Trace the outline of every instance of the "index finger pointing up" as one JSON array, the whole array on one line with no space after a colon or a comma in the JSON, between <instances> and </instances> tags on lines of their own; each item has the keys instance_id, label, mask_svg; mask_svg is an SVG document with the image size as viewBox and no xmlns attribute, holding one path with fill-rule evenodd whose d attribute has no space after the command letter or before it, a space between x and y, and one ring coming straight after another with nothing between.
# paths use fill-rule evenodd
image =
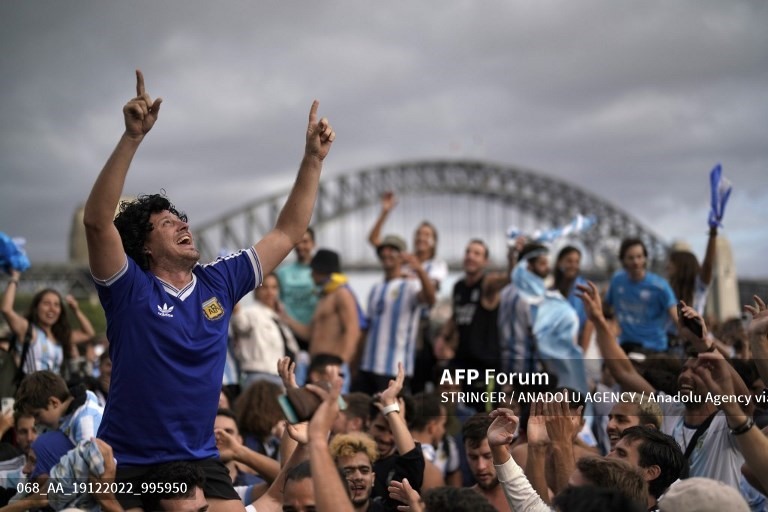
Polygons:
<instances>
[{"instance_id":1,"label":"index finger pointing up","mask_svg":"<svg viewBox=\"0 0 768 512\"><path fill-rule=\"evenodd\" d=\"M141 71L137 69L136 72L137 83L136 87L137 97L142 97L145 93L144 79L143 75Z\"/></svg>"},{"instance_id":2,"label":"index finger pointing up","mask_svg":"<svg viewBox=\"0 0 768 512\"><path fill-rule=\"evenodd\" d=\"M314 100L311 107L309 115L309 123L312 125L316 123L317 117L317 113L319 105L319 101L318 100Z\"/></svg>"}]
</instances>

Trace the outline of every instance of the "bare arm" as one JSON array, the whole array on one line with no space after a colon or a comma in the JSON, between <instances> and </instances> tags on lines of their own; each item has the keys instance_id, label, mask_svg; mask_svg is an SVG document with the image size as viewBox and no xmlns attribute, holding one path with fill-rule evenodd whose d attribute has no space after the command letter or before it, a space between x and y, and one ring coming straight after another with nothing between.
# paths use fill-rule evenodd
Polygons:
<instances>
[{"instance_id":1,"label":"bare arm","mask_svg":"<svg viewBox=\"0 0 768 512\"><path fill-rule=\"evenodd\" d=\"M656 391L650 383L639 374L611 332L602 310L602 302L597 287L590 281L587 286L579 286L578 288L585 306L585 310L589 319L593 323L596 333L596 339L605 363L612 375L625 391L631 391L652 393Z\"/></svg>"},{"instance_id":2,"label":"bare arm","mask_svg":"<svg viewBox=\"0 0 768 512\"><path fill-rule=\"evenodd\" d=\"M715 395L724 396L732 396L740 394L739 388L733 387L734 379L731 371L732 367L719 353L708 353L699 355L700 364L695 369L696 374L704 383L707 389ZM763 486L768 488L768 438L762 433L760 429L753 425L750 429L739 435L733 435L747 465ZM730 429L738 429L744 427L752 419L750 414L744 411L738 403L723 400L719 408L725 412L728 425Z\"/></svg>"},{"instance_id":3,"label":"bare arm","mask_svg":"<svg viewBox=\"0 0 768 512\"><path fill-rule=\"evenodd\" d=\"M385 418L391 430L398 453L402 455L411 451L417 446L407 426L405 419L405 411L403 405L398 396L402 390L405 376L402 363L398 363L398 373L395 380L390 380L388 388L379 394L379 399L374 403L380 410L387 406L394 404L400 404L400 411L387 413Z\"/></svg>"},{"instance_id":4,"label":"bare arm","mask_svg":"<svg viewBox=\"0 0 768 512\"><path fill-rule=\"evenodd\" d=\"M434 305L436 301L435 288L435 282L430 278L418 259L413 253L404 253L402 257L405 263L407 263L412 270L415 271L421 283L422 288L418 295L418 301L423 304Z\"/></svg>"},{"instance_id":5,"label":"bare arm","mask_svg":"<svg viewBox=\"0 0 768 512\"><path fill-rule=\"evenodd\" d=\"M357 305L351 291L342 287L336 294L336 305L341 325L343 329L342 337L340 341L343 348L343 358L345 362L351 363L356 354L358 342L361 334L360 323L358 318Z\"/></svg>"},{"instance_id":6,"label":"bare arm","mask_svg":"<svg viewBox=\"0 0 768 512\"><path fill-rule=\"evenodd\" d=\"M123 109L126 128L115 149L100 173L86 202L83 221L85 226L91 272L98 279L106 279L115 275L125 263L126 258L119 234L113 222L115 212L131 162L143 138L152 128L157 119L162 99L151 100L144 87L144 79L142 73L137 70L137 96L128 102Z\"/></svg>"},{"instance_id":7,"label":"bare arm","mask_svg":"<svg viewBox=\"0 0 768 512\"><path fill-rule=\"evenodd\" d=\"M704 258L700 270L699 276L703 284L708 285L711 283L712 278L713 266L716 254L716 250L717 226L710 228L707 246Z\"/></svg>"},{"instance_id":8,"label":"bare arm","mask_svg":"<svg viewBox=\"0 0 768 512\"><path fill-rule=\"evenodd\" d=\"M277 266L301 240L309 225L318 189L323 160L327 155L336 135L326 118L317 119L318 101L314 101L310 110L307 132L305 153L301 163L295 183L278 217L275 227L261 240L255 244L254 248L259 256L263 275L272 272Z\"/></svg>"},{"instance_id":9,"label":"bare arm","mask_svg":"<svg viewBox=\"0 0 768 512\"><path fill-rule=\"evenodd\" d=\"M309 385L308 388L319 395L323 400L310 421L308 430L309 440L309 454L315 493L316 507L319 512L354 512L354 508L348 496L348 492L339 476L338 470L330 454L328 438L332 425L339 412L338 399L343 381L340 377L334 376L332 391L328 392L317 386Z\"/></svg>"},{"instance_id":10,"label":"bare arm","mask_svg":"<svg viewBox=\"0 0 768 512\"><path fill-rule=\"evenodd\" d=\"M275 460L262 454L255 452L243 444L238 442L235 437L223 430L216 430L215 435L217 446L219 450L222 462L227 462L230 460L234 460L243 464L252 469L265 480L272 483L278 476L280 469L279 463Z\"/></svg>"},{"instance_id":11,"label":"bare arm","mask_svg":"<svg viewBox=\"0 0 768 512\"><path fill-rule=\"evenodd\" d=\"M374 249L377 249L381 241L381 231L391 210L396 206L397 202L394 193L390 191L386 191L381 198L381 211L376 221L369 234L368 239L369 243L373 246Z\"/></svg>"},{"instance_id":12,"label":"bare arm","mask_svg":"<svg viewBox=\"0 0 768 512\"><path fill-rule=\"evenodd\" d=\"M752 314L753 317L750 323L748 331L753 360L755 361L759 374L764 382L768 383L768 308L762 299L758 296L754 296L754 305L748 305L744 306L745 310Z\"/></svg>"},{"instance_id":13,"label":"bare arm","mask_svg":"<svg viewBox=\"0 0 768 512\"><path fill-rule=\"evenodd\" d=\"M296 335L307 340L311 340L312 329L312 325L303 324L292 317L286 312L284 310L279 313L280 321L284 323Z\"/></svg>"},{"instance_id":14,"label":"bare arm","mask_svg":"<svg viewBox=\"0 0 768 512\"><path fill-rule=\"evenodd\" d=\"M14 309L14 304L17 290L21 274L22 273L15 269L11 271L11 278L8 282L2 298L2 302L0 306L0 311L11 329L19 339L23 337L29 325L27 319L23 316L17 313Z\"/></svg>"},{"instance_id":15,"label":"bare arm","mask_svg":"<svg viewBox=\"0 0 768 512\"><path fill-rule=\"evenodd\" d=\"M72 312L74 313L80 325L80 329L71 331L71 339L72 343L76 344L91 340L95 335L95 330L90 321L80 308L76 299L71 295L67 295L65 299Z\"/></svg>"},{"instance_id":16,"label":"bare arm","mask_svg":"<svg viewBox=\"0 0 768 512\"><path fill-rule=\"evenodd\" d=\"M538 401L531 404L531 412L527 426L526 432L528 437L527 450L527 454L525 462L525 474L532 487L543 500L549 504L549 492L546 475L546 459L550 445L550 441L546 428L546 421L543 411L543 403Z\"/></svg>"}]
</instances>

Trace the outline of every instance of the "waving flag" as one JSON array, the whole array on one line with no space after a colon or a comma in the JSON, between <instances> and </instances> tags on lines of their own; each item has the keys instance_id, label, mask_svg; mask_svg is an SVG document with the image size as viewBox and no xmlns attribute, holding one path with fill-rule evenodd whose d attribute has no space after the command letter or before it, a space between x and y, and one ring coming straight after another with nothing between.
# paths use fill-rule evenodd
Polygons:
<instances>
[{"instance_id":1,"label":"waving flag","mask_svg":"<svg viewBox=\"0 0 768 512\"><path fill-rule=\"evenodd\" d=\"M507 234L507 241L508 245L514 245L516 237L523 235L535 242L543 242L550 243L560 238L573 235L579 234L588 230L596 223L596 216L584 216L580 214L569 223L564 226L547 230L538 230L529 235L525 235L522 231L513 226L508 229Z\"/></svg>"},{"instance_id":2,"label":"waving flag","mask_svg":"<svg viewBox=\"0 0 768 512\"><path fill-rule=\"evenodd\" d=\"M18 270L22 272L26 270L30 267L30 262L23 248L26 241L20 238L11 238L4 233L0 232L0 268L4 270L8 273L13 269Z\"/></svg>"},{"instance_id":3,"label":"waving flag","mask_svg":"<svg viewBox=\"0 0 768 512\"><path fill-rule=\"evenodd\" d=\"M725 208L732 190L732 183L722 175L722 168L719 163L712 170L710 174L711 194L711 208L708 221L711 228L722 227L722 221L724 214Z\"/></svg>"}]
</instances>

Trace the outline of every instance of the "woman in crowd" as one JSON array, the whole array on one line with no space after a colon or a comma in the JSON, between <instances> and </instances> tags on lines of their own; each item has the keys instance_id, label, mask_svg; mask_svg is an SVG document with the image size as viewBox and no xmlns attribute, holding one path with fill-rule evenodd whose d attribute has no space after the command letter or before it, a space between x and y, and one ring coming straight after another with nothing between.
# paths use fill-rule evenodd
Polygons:
<instances>
[{"instance_id":1,"label":"woman in crowd","mask_svg":"<svg viewBox=\"0 0 768 512\"><path fill-rule=\"evenodd\" d=\"M71 295L67 295L66 302L80 324L80 329L72 329L67 314L63 309L63 301L61 295L54 289L44 289L34 296L26 317L19 314L13 308L21 273L14 269L2 299L0 310L17 339L16 349L24 361L19 363L26 374L40 370L49 370L60 374L72 358L74 345L87 341L95 335L94 327L80 309L78 303ZM28 337L29 345L25 352L24 346Z\"/></svg>"}]
</instances>

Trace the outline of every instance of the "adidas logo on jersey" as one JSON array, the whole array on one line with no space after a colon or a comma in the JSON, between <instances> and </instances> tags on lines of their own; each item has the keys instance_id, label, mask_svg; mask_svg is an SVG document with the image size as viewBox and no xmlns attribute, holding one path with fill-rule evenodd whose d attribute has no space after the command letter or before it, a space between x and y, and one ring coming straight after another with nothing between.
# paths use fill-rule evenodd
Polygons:
<instances>
[{"instance_id":1,"label":"adidas logo on jersey","mask_svg":"<svg viewBox=\"0 0 768 512\"><path fill-rule=\"evenodd\" d=\"M172 318L173 316L172 311L173 313L174 307L174 306L169 307L164 303L162 306L158 305L157 307L159 316L168 317Z\"/></svg>"}]
</instances>

